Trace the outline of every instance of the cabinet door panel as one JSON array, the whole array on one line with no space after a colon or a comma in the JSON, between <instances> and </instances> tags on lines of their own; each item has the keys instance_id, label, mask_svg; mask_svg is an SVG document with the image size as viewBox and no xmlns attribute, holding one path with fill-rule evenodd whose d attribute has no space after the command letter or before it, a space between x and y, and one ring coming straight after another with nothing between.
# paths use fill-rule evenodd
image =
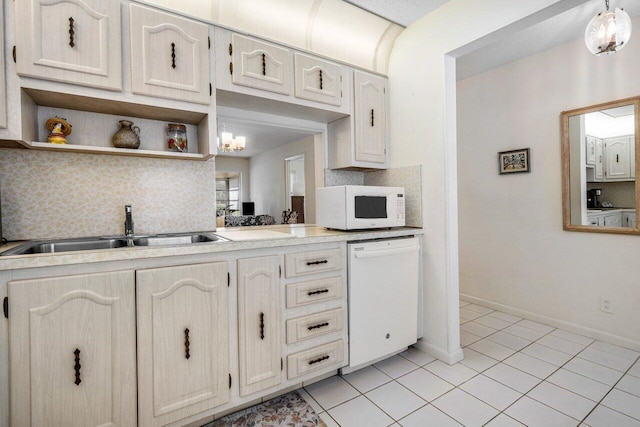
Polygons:
<instances>
[{"instance_id":1,"label":"cabinet door panel","mask_svg":"<svg viewBox=\"0 0 640 427\"><path fill-rule=\"evenodd\" d=\"M291 51L281 47L237 34L233 34L231 51L232 55L232 82L236 84L283 94L289 95L291 91L290 80L292 61Z\"/></svg>"},{"instance_id":2,"label":"cabinet door panel","mask_svg":"<svg viewBox=\"0 0 640 427\"><path fill-rule=\"evenodd\" d=\"M596 154L595 165L595 181L602 181L604 178L604 158L603 143L602 139L597 138L595 141L595 150Z\"/></svg>"},{"instance_id":3,"label":"cabinet door panel","mask_svg":"<svg viewBox=\"0 0 640 427\"><path fill-rule=\"evenodd\" d=\"M131 40L132 92L142 94L208 104L210 102L209 87L208 27L204 24L163 12L136 5L131 5Z\"/></svg>"},{"instance_id":4,"label":"cabinet door panel","mask_svg":"<svg viewBox=\"0 0 640 427\"><path fill-rule=\"evenodd\" d=\"M121 91L122 85L121 67L120 10L119 2L92 0L23 0L16 3L16 21L24 25L16 25L16 36L18 41L17 70L18 74L59 81Z\"/></svg>"},{"instance_id":5,"label":"cabinet door panel","mask_svg":"<svg viewBox=\"0 0 640 427\"><path fill-rule=\"evenodd\" d=\"M606 167L606 180L629 179L630 177L631 171L629 159L630 151L630 137L621 137L619 138L611 138L606 140L605 145Z\"/></svg>"},{"instance_id":6,"label":"cabinet door panel","mask_svg":"<svg viewBox=\"0 0 640 427\"><path fill-rule=\"evenodd\" d=\"M229 369L228 363L227 288L227 262L154 269L137 271L139 408L139 426L157 426L172 422L228 402L229 394L227 385Z\"/></svg>"},{"instance_id":7,"label":"cabinet door panel","mask_svg":"<svg viewBox=\"0 0 640 427\"><path fill-rule=\"evenodd\" d=\"M136 421L135 382L135 313L133 289L133 271L9 282L10 320L11 398L12 426L101 426L105 425L134 426Z\"/></svg>"},{"instance_id":8,"label":"cabinet door panel","mask_svg":"<svg viewBox=\"0 0 640 427\"><path fill-rule=\"evenodd\" d=\"M280 383L281 379L281 333L280 310L279 267L279 258L275 256L243 259L238 261L238 299L240 386L240 395L244 396Z\"/></svg>"},{"instance_id":9,"label":"cabinet door panel","mask_svg":"<svg viewBox=\"0 0 640 427\"><path fill-rule=\"evenodd\" d=\"M386 105L386 80L382 77L366 73L354 71L355 98L355 161L378 163L385 163L386 157L387 114Z\"/></svg>"},{"instance_id":10,"label":"cabinet door panel","mask_svg":"<svg viewBox=\"0 0 640 427\"><path fill-rule=\"evenodd\" d=\"M295 97L337 106L342 105L342 96L343 68L339 65L303 54L299 53L295 53L294 58L295 82Z\"/></svg>"}]
</instances>

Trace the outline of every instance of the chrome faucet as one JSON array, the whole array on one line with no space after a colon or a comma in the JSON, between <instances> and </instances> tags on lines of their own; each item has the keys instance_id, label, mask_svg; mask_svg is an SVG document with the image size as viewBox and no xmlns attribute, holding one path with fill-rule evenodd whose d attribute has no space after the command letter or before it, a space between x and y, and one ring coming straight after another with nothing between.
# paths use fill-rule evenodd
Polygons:
<instances>
[{"instance_id":1,"label":"chrome faucet","mask_svg":"<svg viewBox=\"0 0 640 427\"><path fill-rule=\"evenodd\" d=\"M125 215L126 217L124 222L125 234L127 238L127 247L133 247L134 245L133 239L134 233L134 223L132 217L132 209L131 205L125 205Z\"/></svg>"}]
</instances>

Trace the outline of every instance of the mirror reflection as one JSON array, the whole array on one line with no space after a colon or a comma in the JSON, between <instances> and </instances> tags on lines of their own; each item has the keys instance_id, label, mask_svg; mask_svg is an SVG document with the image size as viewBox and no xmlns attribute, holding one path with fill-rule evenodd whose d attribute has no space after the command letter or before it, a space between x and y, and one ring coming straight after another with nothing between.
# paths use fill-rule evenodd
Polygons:
<instances>
[{"instance_id":1,"label":"mirror reflection","mask_svg":"<svg viewBox=\"0 0 640 427\"><path fill-rule=\"evenodd\" d=\"M315 223L315 186L323 186L323 140L322 127L315 129L311 126L290 126L257 121L248 118L218 115L218 154L216 158L216 195L217 227L226 227L300 223ZM245 144L242 150L236 142L239 138Z\"/></svg>"},{"instance_id":2,"label":"mirror reflection","mask_svg":"<svg viewBox=\"0 0 640 427\"><path fill-rule=\"evenodd\" d=\"M637 230L636 195L635 175L636 163L635 153L638 105L638 100L634 99L606 104L596 107L589 107L562 114L565 130L565 147L563 154L568 154L568 202L565 198L565 225L599 229L606 228Z\"/></svg>"}]
</instances>

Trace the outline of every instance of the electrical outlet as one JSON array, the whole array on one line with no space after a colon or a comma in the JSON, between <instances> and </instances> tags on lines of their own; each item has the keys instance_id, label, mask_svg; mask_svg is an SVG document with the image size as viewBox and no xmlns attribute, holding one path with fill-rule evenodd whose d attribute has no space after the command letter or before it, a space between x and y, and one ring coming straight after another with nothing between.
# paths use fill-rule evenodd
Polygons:
<instances>
[{"instance_id":1,"label":"electrical outlet","mask_svg":"<svg viewBox=\"0 0 640 427\"><path fill-rule=\"evenodd\" d=\"M603 312L613 314L614 312L613 303L613 299L610 297L601 297L600 300L600 310Z\"/></svg>"}]
</instances>

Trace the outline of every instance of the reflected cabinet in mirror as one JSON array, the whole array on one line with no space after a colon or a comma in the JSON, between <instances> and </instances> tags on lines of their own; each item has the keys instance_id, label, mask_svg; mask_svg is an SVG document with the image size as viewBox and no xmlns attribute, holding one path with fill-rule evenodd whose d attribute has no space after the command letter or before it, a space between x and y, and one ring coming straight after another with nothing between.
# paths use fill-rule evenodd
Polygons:
<instances>
[{"instance_id":1,"label":"reflected cabinet in mirror","mask_svg":"<svg viewBox=\"0 0 640 427\"><path fill-rule=\"evenodd\" d=\"M635 154L639 147L639 132L638 117L640 105L640 97L636 97L568 111L562 113L563 216L564 230L625 234L640 234L637 221L638 217L639 188L636 184L636 167L638 162Z\"/></svg>"}]
</instances>

